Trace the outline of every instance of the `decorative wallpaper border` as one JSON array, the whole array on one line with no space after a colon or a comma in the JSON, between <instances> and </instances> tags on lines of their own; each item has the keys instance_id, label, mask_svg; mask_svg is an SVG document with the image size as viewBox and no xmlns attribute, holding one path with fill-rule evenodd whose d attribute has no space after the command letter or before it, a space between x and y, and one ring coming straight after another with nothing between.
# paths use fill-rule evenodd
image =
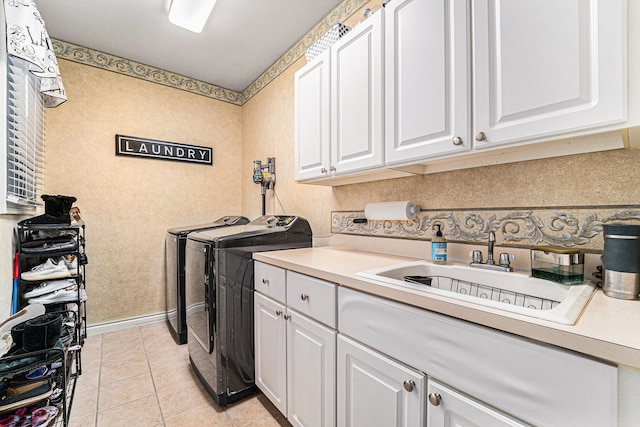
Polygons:
<instances>
[{"instance_id":1,"label":"decorative wallpaper border","mask_svg":"<svg viewBox=\"0 0 640 427\"><path fill-rule=\"evenodd\" d=\"M51 39L56 57L103 69L136 78L182 90L237 105L242 105L240 93L194 79L157 68L88 48L55 39Z\"/></svg>"},{"instance_id":2,"label":"decorative wallpaper border","mask_svg":"<svg viewBox=\"0 0 640 427\"><path fill-rule=\"evenodd\" d=\"M497 243L531 247L541 245L548 245L560 247L576 247L587 250L602 251L604 244L603 233L603 224L618 222L636 224L640 224L640 205L628 206L533 208L513 208L501 210L490 210L486 209L438 211L427 210L420 212L415 220L402 221L392 220L375 220L362 224L353 222L357 218L364 218L364 211L331 212L331 232L337 233L423 240L431 240L433 224L442 223L443 234L450 242L486 242L489 231L495 231Z\"/></svg>"},{"instance_id":3,"label":"decorative wallpaper border","mask_svg":"<svg viewBox=\"0 0 640 427\"><path fill-rule=\"evenodd\" d=\"M53 48L57 58L63 59L103 69L121 74L193 93L236 105L243 105L300 58L310 46L322 36L331 26L343 21L352 15L370 0L345 0L337 7L281 57L241 93L234 91L209 83L116 56L56 39L52 39Z\"/></svg>"}]
</instances>

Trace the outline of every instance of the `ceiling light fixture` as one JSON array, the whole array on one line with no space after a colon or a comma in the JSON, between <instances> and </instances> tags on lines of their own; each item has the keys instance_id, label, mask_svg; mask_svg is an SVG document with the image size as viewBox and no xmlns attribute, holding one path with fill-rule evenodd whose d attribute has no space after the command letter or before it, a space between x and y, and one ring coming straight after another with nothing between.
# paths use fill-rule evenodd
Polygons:
<instances>
[{"instance_id":1,"label":"ceiling light fixture","mask_svg":"<svg viewBox=\"0 0 640 427\"><path fill-rule=\"evenodd\" d=\"M200 33L206 23L217 0L172 0L168 16L171 23L196 33Z\"/></svg>"}]
</instances>

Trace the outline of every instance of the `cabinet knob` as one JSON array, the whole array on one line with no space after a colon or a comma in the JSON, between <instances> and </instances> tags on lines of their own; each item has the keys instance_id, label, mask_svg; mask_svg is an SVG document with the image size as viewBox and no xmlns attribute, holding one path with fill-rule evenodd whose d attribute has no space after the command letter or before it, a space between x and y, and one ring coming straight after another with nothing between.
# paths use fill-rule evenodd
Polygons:
<instances>
[{"instance_id":1,"label":"cabinet knob","mask_svg":"<svg viewBox=\"0 0 640 427\"><path fill-rule=\"evenodd\" d=\"M403 384L404 385L404 389L408 392L412 392L415 388L415 382L412 380L405 380Z\"/></svg>"},{"instance_id":2,"label":"cabinet knob","mask_svg":"<svg viewBox=\"0 0 640 427\"><path fill-rule=\"evenodd\" d=\"M263 278L262 281L263 284L268 285L269 285L269 280L265 278Z\"/></svg>"},{"instance_id":3,"label":"cabinet knob","mask_svg":"<svg viewBox=\"0 0 640 427\"><path fill-rule=\"evenodd\" d=\"M437 393L431 393L428 395L428 399L430 403L434 406L439 406L439 405L441 401L441 395Z\"/></svg>"},{"instance_id":4,"label":"cabinet knob","mask_svg":"<svg viewBox=\"0 0 640 427\"><path fill-rule=\"evenodd\" d=\"M482 131L478 133L475 138L477 142L478 141L485 141L487 138L486 134Z\"/></svg>"},{"instance_id":5,"label":"cabinet knob","mask_svg":"<svg viewBox=\"0 0 640 427\"><path fill-rule=\"evenodd\" d=\"M462 138L458 137L454 137L452 141L453 145L458 146L462 145L463 143L463 142Z\"/></svg>"},{"instance_id":6,"label":"cabinet knob","mask_svg":"<svg viewBox=\"0 0 640 427\"><path fill-rule=\"evenodd\" d=\"M285 314L284 317L285 320L289 320L291 319L291 315L287 314Z\"/></svg>"},{"instance_id":7,"label":"cabinet knob","mask_svg":"<svg viewBox=\"0 0 640 427\"><path fill-rule=\"evenodd\" d=\"M327 173L327 169L323 167L322 169L321 167L321 172L322 174L326 174Z\"/></svg>"},{"instance_id":8,"label":"cabinet knob","mask_svg":"<svg viewBox=\"0 0 640 427\"><path fill-rule=\"evenodd\" d=\"M309 298L310 297L306 294L301 294L301 300L303 301L307 301Z\"/></svg>"},{"instance_id":9,"label":"cabinet knob","mask_svg":"<svg viewBox=\"0 0 640 427\"><path fill-rule=\"evenodd\" d=\"M278 316L278 317L282 315L282 311L280 310L276 310L276 316Z\"/></svg>"},{"instance_id":10,"label":"cabinet knob","mask_svg":"<svg viewBox=\"0 0 640 427\"><path fill-rule=\"evenodd\" d=\"M336 167L334 166L330 166L329 170L332 172L335 172L336 171Z\"/></svg>"}]
</instances>

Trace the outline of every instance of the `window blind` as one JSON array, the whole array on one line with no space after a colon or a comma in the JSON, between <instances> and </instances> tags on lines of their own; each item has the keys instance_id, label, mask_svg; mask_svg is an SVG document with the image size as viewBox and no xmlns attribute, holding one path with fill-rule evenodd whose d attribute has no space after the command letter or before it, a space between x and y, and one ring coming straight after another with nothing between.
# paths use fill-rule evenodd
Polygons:
<instances>
[{"instance_id":1,"label":"window blind","mask_svg":"<svg viewBox=\"0 0 640 427\"><path fill-rule=\"evenodd\" d=\"M39 78L29 71L29 63L19 58L8 55L7 60L7 194L7 203L19 206L30 206L38 203L37 196L40 192L44 176L44 104L40 89L40 83Z\"/></svg>"}]
</instances>

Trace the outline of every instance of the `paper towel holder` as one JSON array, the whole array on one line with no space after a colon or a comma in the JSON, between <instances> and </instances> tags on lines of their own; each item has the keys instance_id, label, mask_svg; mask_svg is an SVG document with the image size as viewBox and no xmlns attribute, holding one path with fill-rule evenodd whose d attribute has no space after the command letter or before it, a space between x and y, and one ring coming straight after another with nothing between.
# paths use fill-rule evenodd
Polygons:
<instances>
[{"instance_id":1,"label":"paper towel holder","mask_svg":"<svg viewBox=\"0 0 640 427\"><path fill-rule=\"evenodd\" d=\"M421 209L412 202L410 201L397 201L395 202L388 202L368 203L365 207L365 217L369 220L412 220L416 218Z\"/></svg>"}]
</instances>

